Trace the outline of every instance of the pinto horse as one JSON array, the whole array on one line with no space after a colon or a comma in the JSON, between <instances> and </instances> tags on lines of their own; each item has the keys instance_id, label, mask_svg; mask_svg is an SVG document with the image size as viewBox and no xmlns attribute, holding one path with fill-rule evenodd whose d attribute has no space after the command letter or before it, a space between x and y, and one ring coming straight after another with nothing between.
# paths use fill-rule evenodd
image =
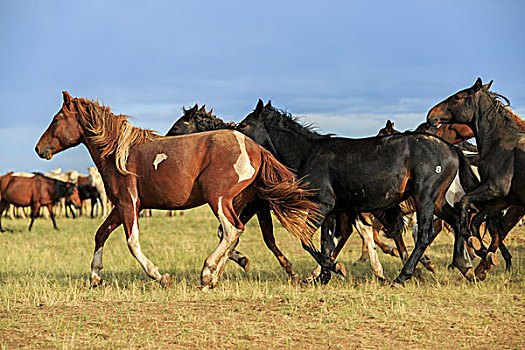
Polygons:
<instances>
[{"instance_id":1,"label":"pinto horse","mask_svg":"<svg viewBox=\"0 0 525 350\"><path fill-rule=\"evenodd\" d=\"M427 115L427 125L436 126L442 123L449 124L464 124L472 129L477 145L480 150L479 169L481 180L481 185L465 194L461 200L461 235L465 237L470 236L468 213L470 204L490 201L491 205L485 206L472 220L472 227L474 235L479 239L479 225L487 216L487 225L494 228L494 233L486 255L481 255L483 260L476 270L483 279L491 265L497 264L495 251L508 232L508 227L512 228L519 219L525 212L525 177L523 173L525 166L525 123L508 108L509 100L505 97L489 90L493 82L484 85L479 77L472 87L459 91L433 107ZM501 216L501 210L512 205L509 215L509 221L503 224L494 218ZM501 98L507 102L507 107L502 103ZM483 253L481 244L477 249Z\"/></svg>"},{"instance_id":2,"label":"pinto horse","mask_svg":"<svg viewBox=\"0 0 525 350\"><path fill-rule=\"evenodd\" d=\"M320 205L320 212L323 219L331 214L342 212L352 215L363 212L373 212L382 222L394 238L400 235L403 226L399 203L411 196L415 198L419 228L416 246L394 283L402 284L412 276L415 268L426 248L433 241L432 220L434 213L443 218L454 228L459 220L459 214L445 201L445 193L459 169L466 188L472 188L477 182L467 161L461 152L439 138L432 135L417 133L408 133L361 139L352 139L320 135L310 128L299 124L293 116L273 108L270 102L265 106L260 99L255 109L236 128L268 149L284 164L297 171L299 176L307 176L311 188L319 189L311 200ZM326 229L321 228L321 251L314 250L311 246L303 246L322 267L323 279L329 279L330 271L337 272L335 264L331 256L335 247L332 234ZM471 263L463 257L464 239L456 235L453 264L468 278L473 278Z\"/></svg>"},{"instance_id":3,"label":"pinto horse","mask_svg":"<svg viewBox=\"0 0 525 350\"><path fill-rule=\"evenodd\" d=\"M11 204L21 207L31 206L31 220L28 228L30 232L41 206L47 206L54 228L58 230L53 212L53 205L62 198L65 198L67 202L70 202L78 208L81 204L77 188L74 184L50 178L38 173L31 177L13 176L11 172L1 177L0 178L0 232L4 231L1 224L1 217L4 210Z\"/></svg>"},{"instance_id":4,"label":"pinto horse","mask_svg":"<svg viewBox=\"0 0 525 350\"><path fill-rule=\"evenodd\" d=\"M291 262L286 257L277 246L274 235L272 221L270 211L267 204L259 198L254 198L247 206L240 217L241 222L246 223L255 215L257 215L258 220L265 244L278 260L280 264L292 281L296 282L300 276L293 271ZM196 103L192 108L187 109L183 109L184 115L176 121L165 136L174 136L206 131L232 128L235 124L232 121L227 123L212 114L213 109L207 112L204 105L200 109ZM374 274L381 280L385 279L382 267L377 255L374 245L374 241L380 246L383 251L395 256L399 256L396 249L389 245L384 244L380 241L376 240L370 227L357 222L354 226L361 237L368 253ZM342 247L352 232L352 226L345 214L341 214L336 217L333 229L338 240L338 247ZM249 260L239 251L233 250L230 258L247 271L249 266ZM343 264L338 264L343 276L345 268ZM317 277L320 273L320 268L314 272L313 278ZM333 255L334 260L340 251L336 248Z\"/></svg>"},{"instance_id":5,"label":"pinto horse","mask_svg":"<svg viewBox=\"0 0 525 350\"><path fill-rule=\"evenodd\" d=\"M262 147L238 132L231 130L224 130L174 137L162 137L149 130L133 127L125 115L114 115L109 108L87 99L71 97L67 92L63 92L63 104L34 149L41 158L51 159L54 154L82 143L86 146L103 179L108 196L115 206L97 232L95 239L95 249L91 266L91 286L95 287L101 283L102 255L104 243L113 230L123 224L129 249L148 275L166 287L170 285L171 279L168 274L162 275L157 267L143 254L139 240L138 212L142 209L186 209L208 204L222 225L221 242L206 260L201 273L201 290L206 291L217 285L229 256L245 227L237 216L251 198L257 195L267 200L274 213L286 229L298 237L304 245L311 246L318 206L306 199L313 193L296 180L294 175Z\"/></svg>"}]
</instances>

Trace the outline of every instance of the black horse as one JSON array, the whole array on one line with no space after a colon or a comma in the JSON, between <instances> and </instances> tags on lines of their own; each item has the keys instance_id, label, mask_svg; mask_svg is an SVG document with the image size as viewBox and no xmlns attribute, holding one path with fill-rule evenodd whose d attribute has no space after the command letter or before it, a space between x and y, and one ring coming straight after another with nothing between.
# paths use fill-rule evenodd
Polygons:
<instances>
[{"instance_id":1,"label":"black horse","mask_svg":"<svg viewBox=\"0 0 525 350\"><path fill-rule=\"evenodd\" d=\"M481 271L484 267L486 273L490 268L490 263L496 264L497 260L494 252L508 231L500 224L499 220L493 220L501 215L501 210L512 205L513 218L517 218L525 213L525 177L523 173L525 166L525 122L518 117L507 107L511 103L502 95L489 91L493 81L483 86L482 80L478 78L472 87L459 91L433 107L427 115L427 123L434 126L443 123L458 123L467 125L473 130L480 153L479 170L481 181L481 185L466 192L461 201L461 236L469 236L468 210L471 203L475 203L491 201L491 205L488 205L476 215L472 221L472 228L475 236L479 236L479 225L487 216L487 225L493 225L496 229L484 260L484 265L477 266ZM507 106L502 103L501 99L505 100Z\"/></svg>"},{"instance_id":2,"label":"black horse","mask_svg":"<svg viewBox=\"0 0 525 350\"><path fill-rule=\"evenodd\" d=\"M236 128L268 149L284 164L297 171L299 176L306 177L312 189L317 189L312 201L320 205L323 218L333 213L342 212L349 214L372 212L380 219L392 236L400 235L402 228L399 203L411 196L415 198L419 228L416 246L394 283L402 284L412 276L415 268L426 248L433 241L432 224L434 213L448 222L456 232L459 215L445 200L445 193L459 169L463 186L470 189L477 185L477 180L463 154L437 137L419 133L410 133L360 139L352 139L320 135L307 126L299 124L294 117L272 107L270 102L265 106L260 99L255 109ZM310 246L303 246L322 267L323 275L329 277L330 271L337 272L335 263L331 258L334 247L333 240L328 230L321 228L321 252ZM453 263L469 280L473 277L472 265L463 257L464 238L456 234Z\"/></svg>"},{"instance_id":3,"label":"black horse","mask_svg":"<svg viewBox=\"0 0 525 350\"><path fill-rule=\"evenodd\" d=\"M204 104L199 110L197 103L193 107L187 110L183 108L183 116L174 123L166 135L167 136L174 136L190 134L200 132L223 129L235 129L235 123L231 122L225 122L212 114L213 110L212 108L209 112L206 112Z\"/></svg>"}]
</instances>

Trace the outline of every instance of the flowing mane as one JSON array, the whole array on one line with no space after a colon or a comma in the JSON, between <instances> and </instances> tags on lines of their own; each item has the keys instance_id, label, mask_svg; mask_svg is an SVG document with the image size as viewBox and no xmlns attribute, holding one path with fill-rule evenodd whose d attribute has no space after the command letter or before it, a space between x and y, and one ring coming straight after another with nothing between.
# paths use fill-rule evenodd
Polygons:
<instances>
[{"instance_id":1,"label":"flowing mane","mask_svg":"<svg viewBox=\"0 0 525 350\"><path fill-rule=\"evenodd\" d=\"M498 112L508 121L515 126L518 131L525 134L525 121L519 116L513 112L510 106L510 102L508 98L498 93L490 91L487 91L489 96L494 104ZM506 101L504 104L502 100Z\"/></svg>"},{"instance_id":2,"label":"flowing mane","mask_svg":"<svg viewBox=\"0 0 525 350\"><path fill-rule=\"evenodd\" d=\"M143 129L133 126L128 120L129 116L125 115L114 115L108 106L100 105L95 101L90 100L83 98L74 98L73 100L79 112L79 121L94 135L90 136L96 146L100 149L102 158L107 158L114 154L116 166L119 172L125 175L133 174L126 169L127 160L129 155L129 149L134 146L160 136L148 129Z\"/></svg>"},{"instance_id":3,"label":"flowing mane","mask_svg":"<svg viewBox=\"0 0 525 350\"><path fill-rule=\"evenodd\" d=\"M325 134L327 135L320 134L316 131L316 127L313 123L304 124L299 117L296 117L289 113L282 110L277 109L272 106L266 106L265 109L269 113L263 113L264 124L271 128L275 127L294 132L311 140L316 140L330 138L333 134Z\"/></svg>"}]
</instances>

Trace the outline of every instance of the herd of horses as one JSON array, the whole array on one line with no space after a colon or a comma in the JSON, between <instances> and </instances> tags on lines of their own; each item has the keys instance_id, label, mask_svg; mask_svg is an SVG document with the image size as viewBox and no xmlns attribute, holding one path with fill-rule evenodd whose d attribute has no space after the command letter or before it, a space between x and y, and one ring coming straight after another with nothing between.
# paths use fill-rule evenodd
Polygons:
<instances>
[{"instance_id":1,"label":"herd of horses","mask_svg":"<svg viewBox=\"0 0 525 350\"><path fill-rule=\"evenodd\" d=\"M50 159L57 153L82 143L86 146L102 178L107 196L114 206L96 232L90 279L92 288L100 285L104 243L115 228L123 224L129 249L148 275L165 286L170 286L171 278L145 256L140 246L138 216L142 209L181 210L208 204L219 221L219 243L204 263L200 279L202 291L215 288L229 258L247 270L250 260L235 249L246 224L253 216L257 216L264 241L292 280L299 279L290 262L277 247L273 232L271 211L289 233L290 231L319 265L311 280L327 284L333 273L346 275L345 265L335 260L354 229L361 234L376 276L385 279L374 246L374 241L386 252L401 257L404 266L392 285L399 286L412 277L419 261L432 272L435 266L425 252L440 230L439 220L446 222L455 234L451 266L456 268L468 279L485 279L492 265L498 264L496 249L500 249L509 269L512 257L502 241L525 212L525 179L520 175L525 163L525 123L510 110L507 98L490 90L492 82L484 84L479 77L472 87L459 91L432 108L424 122L413 131L397 132L389 120L377 137L354 139L321 134L292 115L259 100L254 110L239 123L226 123L198 105L186 110L165 136L131 125L126 115L114 115L108 107L84 98L74 98L63 91L63 104L34 148L40 157ZM414 234L415 249L409 255L404 242L405 214L415 213L417 218ZM1 203L11 201L10 192L4 190L10 174L0 178ZM381 227L395 242L396 248L380 242L377 232ZM480 227L484 222L491 236L490 246L485 247L480 237ZM313 242L314 233L320 228L320 250ZM472 264L474 254L482 260L475 269ZM474 137L477 145L463 143Z\"/></svg>"}]
</instances>

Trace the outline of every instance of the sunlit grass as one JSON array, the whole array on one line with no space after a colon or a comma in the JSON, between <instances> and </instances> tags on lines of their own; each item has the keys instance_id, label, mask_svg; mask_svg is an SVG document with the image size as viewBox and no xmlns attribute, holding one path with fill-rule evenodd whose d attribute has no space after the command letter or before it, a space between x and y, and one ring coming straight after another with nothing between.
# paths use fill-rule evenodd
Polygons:
<instances>
[{"instance_id":1,"label":"sunlit grass","mask_svg":"<svg viewBox=\"0 0 525 350\"><path fill-rule=\"evenodd\" d=\"M168 346L193 347L367 347L390 348L399 346L456 348L461 347L524 347L523 329L525 321L524 232L518 228L510 234L508 242L515 261L512 273L504 273L504 266L494 267L485 283L468 283L457 272L447 270L452 248L450 235L441 234L433 245L430 254L437 266L436 274L424 273L422 279L409 281L404 289L394 289L374 278L369 264L351 265L361 252L358 237L351 237L339 260L347 265L349 276L345 279L335 276L328 286L293 285L263 242L256 221L250 222L237 248L251 259L250 271L246 273L231 261L228 265L219 286L209 294L203 294L197 287L204 260L217 244L216 230L218 222L207 208L200 208L174 218L165 217L163 212L155 212L154 217L140 219L141 241L144 254L173 278L172 288L166 290L148 278L128 250L122 229L116 230L106 243L104 253L103 288L87 289L94 244L93 237L101 219L62 219L57 222L61 231L54 231L50 221L38 218L32 232L27 232L27 221L4 219L3 226L11 231L0 234L0 346L5 347L164 347ZM276 224L277 243L302 277L308 275L316 265L293 237ZM387 279L394 280L402 266L398 259L379 253Z\"/></svg>"}]
</instances>

